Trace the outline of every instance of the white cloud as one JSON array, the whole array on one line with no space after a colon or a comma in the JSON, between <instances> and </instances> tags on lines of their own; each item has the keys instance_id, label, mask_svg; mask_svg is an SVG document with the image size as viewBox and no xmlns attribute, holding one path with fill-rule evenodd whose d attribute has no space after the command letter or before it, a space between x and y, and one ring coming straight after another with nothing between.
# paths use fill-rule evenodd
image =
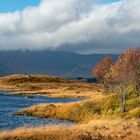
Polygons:
<instances>
[{"instance_id":1,"label":"white cloud","mask_svg":"<svg viewBox=\"0 0 140 140\"><path fill-rule=\"evenodd\" d=\"M13 13L6 13L0 14L0 50L31 49L60 49L65 50L76 51L84 53L103 52L117 52L125 50L126 48L140 45L140 38L139 40L140 32L140 8L139 10L140 0L124 0L120 2L113 3L107 4L97 4L97 0L58 0L42 0L39 6L35 7L29 7L22 11L18 11ZM68 43L70 45L64 45Z\"/></svg>"}]
</instances>

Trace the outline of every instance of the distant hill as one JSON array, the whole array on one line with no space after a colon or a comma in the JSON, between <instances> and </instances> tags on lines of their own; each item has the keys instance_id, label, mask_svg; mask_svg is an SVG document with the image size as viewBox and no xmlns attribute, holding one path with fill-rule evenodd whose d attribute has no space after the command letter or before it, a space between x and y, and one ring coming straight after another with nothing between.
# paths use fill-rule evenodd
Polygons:
<instances>
[{"instance_id":1,"label":"distant hill","mask_svg":"<svg viewBox=\"0 0 140 140\"><path fill-rule=\"evenodd\" d=\"M12 73L10 69L9 68L2 64L0 64L0 76L2 76Z\"/></svg>"},{"instance_id":2,"label":"distant hill","mask_svg":"<svg viewBox=\"0 0 140 140\"><path fill-rule=\"evenodd\" d=\"M69 77L91 77L91 70L94 65L99 61L109 54L98 54L86 55L82 55L70 52L66 52L50 51L44 50L46 51L0 51L0 75L2 76L10 74L20 73L31 74L46 74L58 76ZM113 59L115 60L117 59L117 55L112 55Z\"/></svg>"}]
</instances>

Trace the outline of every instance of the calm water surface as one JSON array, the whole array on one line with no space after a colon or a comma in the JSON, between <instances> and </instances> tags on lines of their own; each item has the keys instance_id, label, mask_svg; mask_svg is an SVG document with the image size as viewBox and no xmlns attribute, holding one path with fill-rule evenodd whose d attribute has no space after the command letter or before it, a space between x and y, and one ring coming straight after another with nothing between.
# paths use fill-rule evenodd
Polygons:
<instances>
[{"instance_id":1,"label":"calm water surface","mask_svg":"<svg viewBox=\"0 0 140 140\"><path fill-rule=\"evenodd\" d=\"M52 98L44 97L40 95L33 96L35 97L33 98L26 98L26 95L11 95L4 93L0 93L0 130L5 129L13 129L18 127L27 126L39 126L52 124L59 125L68 125L73 123L68 121L63 120L51 119L44 119L36 117L22 116L16 116L12 115L15 114L13 113L23 108L40 103L49 103L66 102L70 102L82 100L84 99L64 98Z\"/></svg>"}]
</instances>

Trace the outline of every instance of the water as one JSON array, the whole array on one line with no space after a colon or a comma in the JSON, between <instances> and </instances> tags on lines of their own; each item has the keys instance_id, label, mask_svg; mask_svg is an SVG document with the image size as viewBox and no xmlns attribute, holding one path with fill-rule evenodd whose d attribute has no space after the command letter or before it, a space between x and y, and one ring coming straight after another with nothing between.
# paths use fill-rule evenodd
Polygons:
<instances>
[{"instance_id":1,"label":"water","mask_svg":"<svg viewBox=\"0 0 140 140\"><path fill-rule=\"evenodd\" d=\"M45 119L36 117L22 116L17 116L13 115L15 112L23 108L27 107L40 103L49 103L66 102L72 102L81 100L83 99L65 98L50 98L39 95L34 96L34 98L26 98L25 99L26 95L11 95L4 93L0 93L0 130L5 129L13 129L18 127L27 126L36 126L51 125L55 124L56 125L67 125L72 124L72 122L63 120L53 119Z\"/></svg>"}]
</instances>

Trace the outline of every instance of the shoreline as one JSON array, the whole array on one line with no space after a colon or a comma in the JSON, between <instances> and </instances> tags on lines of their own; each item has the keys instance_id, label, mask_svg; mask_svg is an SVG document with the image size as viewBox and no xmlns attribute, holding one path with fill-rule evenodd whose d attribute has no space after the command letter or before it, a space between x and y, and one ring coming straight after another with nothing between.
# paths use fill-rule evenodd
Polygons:
<instances>
[{"instance_id":1,"label":"shoreline","mask_svg":"<svg viewBox=\"0 0 140 140\"><path fill-rule=\"evenodd\" d=\"M107 95L101 93L103 92L102 85L94 83L93 84L81 82L77 82L67 81L62 80L61 82L47 82L43 83L25 82L19 83L14 80L15 84L11 83L7 83L9 77L3 80L7 84L0 84L1 91L8 92L12 94L18 94L18 95L22 94L30 96L34 95L39 94L43 96L58 98L80 98L78 97L84 98L89 100L87 100L69 103L61 103L39 104L35 105L16 112L17 115L37 116L43 118L50 118L66 120L71 120L79 123L70 127L71 128L50 126L33 128L18 128L12 131L6 131L0 132L0 138L3 138L2 140L5 140L4 138L8 138L6 140L13 140L16 136L20 140L20 139L25 140L30 140L30 138L40 140L47 140L43 138L46 137L51 140L49 136L54 136L54 139L59 140L71 140L75 137L78 139L75 140L82 140L78 138L79 136L89 140L92 140L92 138L96 138L99 140L128 140L129 137L132 140L138 140L132 138L140 138L140 134L137 133L140 131L139 121L138 116L140 112L139 100L134 98L128 100L126 106L130 108L124 113L124 117L125 118L121 119L121 115L119 109L118 97L115 94L111 93ZM59 136L55 133L62 134L61 137L64 136L64 139L59 138ZM22 78L27 78L26 81L30 80L26 76L22 75ZM30 136L25 134L29 131L31 132ZM38 138L35 132L37 132L40 137ZM74 137L72 137L68 134L72 134ZM13 76L17 78L15 79L20 78L17 76ZM45 129L45 133L41 131ZM35 78L38 76L34 76ZM48 128L51 127L51 129Z\"/></svg>"}]
</instances>

